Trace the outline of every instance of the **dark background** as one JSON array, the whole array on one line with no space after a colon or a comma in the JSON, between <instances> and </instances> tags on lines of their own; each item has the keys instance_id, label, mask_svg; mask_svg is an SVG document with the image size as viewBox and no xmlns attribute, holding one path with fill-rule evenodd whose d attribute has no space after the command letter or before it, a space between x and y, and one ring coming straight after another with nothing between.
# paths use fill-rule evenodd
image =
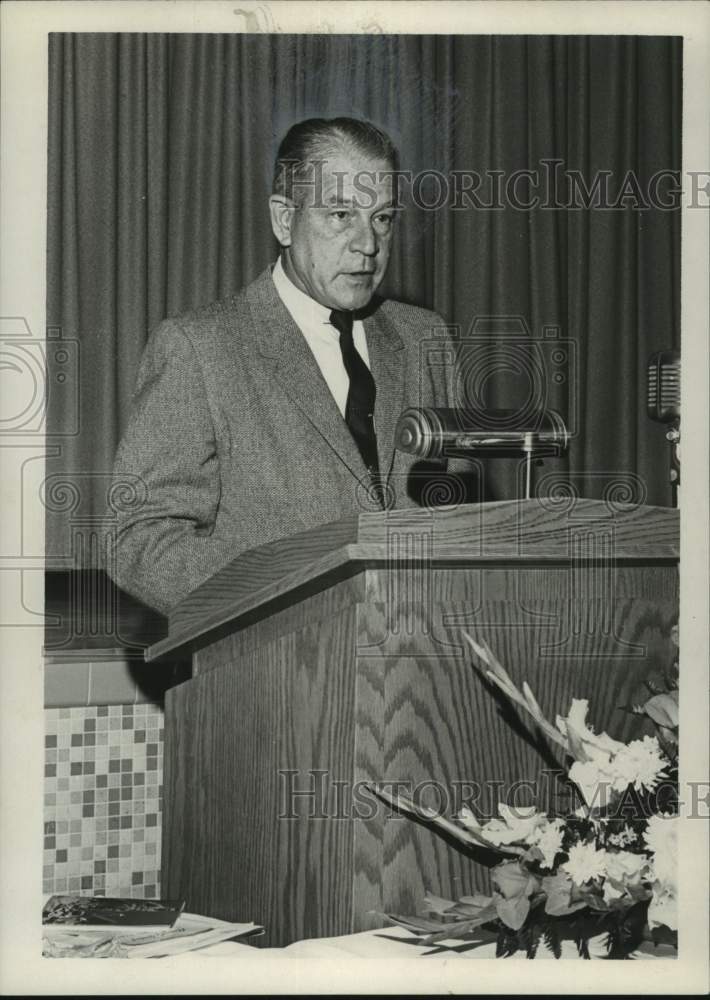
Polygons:
<instances>
[{"instance_id":1,"label":"dark background","mask_svg":"<svg viewBox=\"0 0 710 1000\"><path fill-rule=\"evenodd\" d=\"M667 37L53 34L49 43L48 325L79 344L78 392L49 393L48 442L59 444L59 455L47 462L47 552L67 567L101 567L111 533L109 481L114 452L129 412L136 371L149 331L163 318L237 291L277 257L266 208L276 146L290 124L305 117L345 114L370 118L394 136L405 168L474 171L540 169L541 159L561 159L561 170L580 170L590 186L598 170L610 171L612 198L629 169L643 187L657 170L681 170L682 40ZM480 317L509 317L488 334L493 358L510 357L510 345L543 337L544 328L557 327L569 361L561 384L545 383L546 402L561 410L575 431L567 458L548 462L537 478L542 492L572 488L581 495L666 505L671 502L664 431L645 414L645 366L650 352L680 344L680 209L503 209L424 212L413 207L400 221L385 292L436 310L465 335ZM525 374L495 363L484 384L488 405L521 407L529 390ZM515 463L504 459L486 469L486 495L511 499L520 493ZM68 593L65 574L58 569L47 578L56 604ZM93 601L110 599L92 584Z\"/></svg>"}]
</instances>

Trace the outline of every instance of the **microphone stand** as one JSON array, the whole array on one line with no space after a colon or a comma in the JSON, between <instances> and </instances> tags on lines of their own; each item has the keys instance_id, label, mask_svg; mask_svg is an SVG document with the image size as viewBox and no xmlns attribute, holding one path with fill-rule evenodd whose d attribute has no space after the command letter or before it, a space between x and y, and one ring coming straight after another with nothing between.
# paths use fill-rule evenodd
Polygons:
<instances>
[{"instance_id":1,"label":"microphone stand","mask_svg":"<svg viewBox=\"0 0 710 1000\"><path fill-rule=\"evenodd\" d=\"M670 462L669 479L671 484L672 504L674 508L679 508L680 468L680 425L678 420L666 431L666 438L670 444Z\"/></svg>"},{"instance_id":2,"label":"microphone stand","mask_svg":"<svg viewBox=\"0 0 710 1000\"><path fill-rule=\"evenodd\" d=\"M531 480L533 453L534 448L533 439L533 434L530 432L525 433L522 450L525 455L525 478L526 482L525 489L525 500L530 499L531 495Z\"/></svg>"}]
</instances>

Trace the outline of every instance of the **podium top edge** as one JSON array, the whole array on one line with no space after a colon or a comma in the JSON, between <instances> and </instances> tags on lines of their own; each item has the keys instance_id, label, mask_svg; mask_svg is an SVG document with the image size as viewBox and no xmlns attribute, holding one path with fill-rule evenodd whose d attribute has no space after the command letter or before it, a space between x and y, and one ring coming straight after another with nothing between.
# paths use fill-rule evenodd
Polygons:
<instances>
[{"instance_id":1,"label":"podium top edge","mask_svg":"<svg viewBox=\"0 0 710 1000\"><path fill-rule=\"evenodd\" d=\"M423 509L419 508L360 513L335 522L307 530L239 554L180 603L169 616L169 636L145 652L149 660L161 658L190 642L191 637L204 636L211 628L255 611L261 606L303 588L309 581L345 579L371 564L385 567L396 564L403 533L409 537L407 544L422 545L424 563L465 566L500 564L561 565L580 558L579 544L593 546L583 558L587 561L665 563L677 561L679 553L679 513L676 509L581 498L557 497Z\"/></svg>"}]
</instances>

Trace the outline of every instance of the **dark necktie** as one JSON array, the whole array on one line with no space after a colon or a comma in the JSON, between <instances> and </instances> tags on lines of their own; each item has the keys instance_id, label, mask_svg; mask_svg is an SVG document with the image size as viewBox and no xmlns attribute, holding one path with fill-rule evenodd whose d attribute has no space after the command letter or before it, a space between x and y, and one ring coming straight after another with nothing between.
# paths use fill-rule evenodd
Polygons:
<instances>
[{"instance_id":1,"label":"dark necktie","mask_svg":"<svg viewBox=\"0 0 710 1000\"><path fill-rule=\"evenodd\" d=\"M343 362L350 382L346 405L345 419L372 479L376 484L379 474L376 436L374 428L374 411L376 391L374 380L370 371L355 347L352 334L353 320L352 313L333 309L330 315L330 322L339 332L339 340Z\"/></svg>"}]
</instances>

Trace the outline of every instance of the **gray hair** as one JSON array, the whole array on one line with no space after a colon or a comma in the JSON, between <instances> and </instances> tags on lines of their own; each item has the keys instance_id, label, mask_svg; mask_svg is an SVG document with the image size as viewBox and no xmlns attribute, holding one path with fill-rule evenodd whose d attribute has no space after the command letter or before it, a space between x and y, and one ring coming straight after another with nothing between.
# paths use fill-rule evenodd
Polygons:
<instances>
[{"instance_id":1,"label":"gray hair","mask_svg":"<svg viewBox=\"0 0 710 1000\"><path fill-rule=\"evenodd\" d=\"M387 162L393 172L399 169L399 157L397 149L388 135L372 123L364 120L347 117L337 117L332 119L318 118L308 119L292 125L279 146L275 166L272 193L294 199L294 187L308 178L314 163L344 149Z\"/></svg>"}]
</instances>

